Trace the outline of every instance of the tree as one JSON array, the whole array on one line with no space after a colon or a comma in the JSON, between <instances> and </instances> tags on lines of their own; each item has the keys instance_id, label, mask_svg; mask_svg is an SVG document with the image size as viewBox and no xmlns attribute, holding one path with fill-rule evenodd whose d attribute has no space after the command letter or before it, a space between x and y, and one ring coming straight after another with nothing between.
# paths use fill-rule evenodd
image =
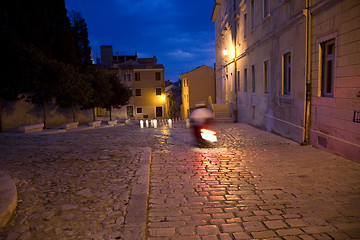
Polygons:
<instances>
[{"instance_id":1,"label":"tree","mask_svg":"<svg viewBox=\"0 0 360 240\"><path fill-rule=\"evenodd\" d=\"M13 101L25 96L28 102L43 105L44 113L44 123L46 127L46 104L52 102L56 99L56 103L63 107L68 106L73 108L76 103L87 101L90 84L84 79L92 74L85 73L91 63L88 35L85 21L78 12L76 22L72 28L65 6L64 0L54 0L50 1L38 0L23 1L20 7L17 1L1 1L0 6L0 35L2 42L0 49L2 54L1 61L2 70L0 74L1 78L0 88L0 113L2 112L1 105L1 99ZM1 115L0 117L0 132L1 130Z\"/></svg>"},{"instance_id":2,"label":"tree","mask_svg":"<svg viewBox=\"0 0 360 240\"><path fill-rule=\"evenodd\" d=\"M120 108L128 104L130 99L132 95L132 93L131 89L122 83L120 81L117 75L112 73L111 73L107 75L109 76L108 77L111 87L112 94L110 96L106 105L106 106L110 111L110 120L112 120L111 112L112 108Z\"/></svg>"},{"instance_id":3,"label":"tree","mask_svg":"<svg viewBox=\"0 0 360 240\"><path fill-rule=\"evenodd\" d=\"M77 11L71 10L68 15L69 15L70 20L72 27L74 40L77 46L77 56L79 60L79 64L83 69L91 65L92 64L91 59L91 49L89 45L87 26L85 20L81 15L81 13Z\"/></svg>"},{"instance_id":4,"label":"tree","mask_svg":"<svg viewBox=\"0 0 360 240\"><path fill-rule=\"evenodd\" d=\"M106 107L109 97L111 97L112 93L111 88L112 90L112 87L104 71L105 70L97 69L92 69L92 70L88 72L88 74L87 78L90 84L91 88L90 96L86 101L82 103L82 109L92 109L93 111L93 118L95 121L95 112L94 108L97 107Z\"/></svg>"},{"instance_id":5,"label":"tree","mask_svg":"<svg viewBox=\"0 0 360 240\"><path fill-rule=\"evenodd\" d=\"M61 69L60 80L58 84L59 86L56 92L56 102L60 107L65 108L71 108L72 110L73 121L76 122L75 107L76 105L80 105L87 102L90 97L91 89L91 85L87 80L88 74L78 72L72 65L67 65L61 64Z\"/></svg>"}]
</instances>

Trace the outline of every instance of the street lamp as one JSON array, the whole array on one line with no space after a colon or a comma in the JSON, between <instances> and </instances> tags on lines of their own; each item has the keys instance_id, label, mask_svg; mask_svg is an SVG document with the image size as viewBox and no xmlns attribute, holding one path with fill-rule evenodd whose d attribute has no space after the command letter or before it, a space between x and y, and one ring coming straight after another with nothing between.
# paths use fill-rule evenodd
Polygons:
<instances>
[{"instance_id":1,"label":"street lamp","mask_svg":"<svg viewBox=\"0 0 360 240\"><path fill-rule=\"evenodd\" d=\"M164 103L166 99L165 93L164 95L163 93L160 97L160 101Z\"/></svg>"}]
</instances>

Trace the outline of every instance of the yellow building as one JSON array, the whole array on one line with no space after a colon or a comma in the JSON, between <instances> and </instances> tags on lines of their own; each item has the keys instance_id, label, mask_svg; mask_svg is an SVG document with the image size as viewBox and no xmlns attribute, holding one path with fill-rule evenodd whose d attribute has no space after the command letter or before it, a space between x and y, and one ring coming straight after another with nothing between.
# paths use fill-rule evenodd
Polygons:
<instances>
[{"instance_id":1,"label":"yellow building","mask_svg":"<svg viewBox=\"0 0 360 240\"><path fill-rule=\"evenodd\" d=\"M182 102L181 115L183 119L189 117L191 111L194 107L195 103L203 101L209 104L209 97L214 100L215 96L215 86L214 69L205 65L203 65L191 71L186 73L181 76L182 88Z\"/></svg>"},{"instance_id":2,"label":"yellow building","mask_svg":"<svg viewBox=\"0 0 360 240\"><path fill-rule=\"evenodd\" d=\"M113 56L112 51L112 46L101 46L101 51L102 59L101 57L102 67L109 69L116 72L119 78L119 80L132 89L133 95L128 105L120 109L112 109L112 116L116 118L145 119L156 119L166 118L165 103L166 99L165 94L164 67L162 64L158 64L155 56L152 58L138 58L136 54L135 55L119 56L120 55Z\"/></svg>"},{"instance_id":3,"label":"yellow building","mask_svg":"<svg viewBox=\"0 0 360 240\"><path fill-rule=\"evenodd\" d=\"M232 111L236 109L238 121L248 123L305 144L310 144L353 159L360 160L360 52L359 44L360 38L360 1L348 0L299 0L295 1L281 0L216 0L211 20L215 22L216 88L216 103L227 103Z\"/></svg>"}]
</instances>

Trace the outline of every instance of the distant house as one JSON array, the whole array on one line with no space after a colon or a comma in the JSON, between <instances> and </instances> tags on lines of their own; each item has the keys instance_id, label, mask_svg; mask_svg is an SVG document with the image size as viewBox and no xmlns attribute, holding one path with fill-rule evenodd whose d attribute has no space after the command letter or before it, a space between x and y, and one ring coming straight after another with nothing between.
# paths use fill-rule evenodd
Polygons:
<instances>
[{"instance_id":1,"label":"distant house","mask_svg":"<svg viewBox=\"0 0 360 240\"><path fill-rule=\"evenodd\" d=\"M120 81L132 89L133 95L128 105L120 109L112 109L112 116L116 118L147 119L165 118L165 98L166 100L165 93L164 67L162 64L158 64L155 56L152 58L138 58L137 54L133 55L120 55L113 56L112 45L101 46L101 63L97 64L99 68L107 69L116 73ZM98 118L106 114L106 109L98 109Z\"/></svg>"},{"instance_id":2,"label":"distant house","mask_svg":"<svg viewBox=\"0 0 360 240\"><path fill-rule=\"evenodd\" d=\"M182 104L181 115L183 119L189 117L191 110L194 109L195 103L203 101L210 104L209 99L215 99L215 86L214 69L205 65L203 65L191 71L186 73L181 76L182 88Z\"/></svg>"},{"instance_id":3,"label":"distant house","mask_svg":"<svg viewBox=\"0 0 360 240\"><path fill-rule=\"evenodd\" d=\"M165 86L166 100L166 109L168 118L175 119L181 118L181 114L182 94L181 81L179 80L179 81L174 83L168 82L166 88Z\"/></svg>"}]
</instances>

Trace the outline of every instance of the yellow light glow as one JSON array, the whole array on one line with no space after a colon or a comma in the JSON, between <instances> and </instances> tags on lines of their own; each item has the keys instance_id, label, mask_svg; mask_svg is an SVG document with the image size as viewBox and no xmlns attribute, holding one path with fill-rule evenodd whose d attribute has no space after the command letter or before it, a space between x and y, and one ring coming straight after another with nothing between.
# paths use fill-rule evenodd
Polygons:
<instances>
[{"instance_id":1,"label":"yellow light glow","mask_svg":"<svg viewBox=\"0 0 360 240\"><path fill-rule=\"evenodd\" d=\"M166 97L163 93L160 97L160 101L163 102L165 102L166 98Z\"/></svg>"},{"instance_id":2,"label":"yellow light glow","mask_svg":"<svg viewBox=\"0 0 360 240\"><path fill-rule=\"evenodd\" d=\"M224 49L226 50L223 50L223 55L228 55L228 50Z\"/></svg>"}]
</instances>

